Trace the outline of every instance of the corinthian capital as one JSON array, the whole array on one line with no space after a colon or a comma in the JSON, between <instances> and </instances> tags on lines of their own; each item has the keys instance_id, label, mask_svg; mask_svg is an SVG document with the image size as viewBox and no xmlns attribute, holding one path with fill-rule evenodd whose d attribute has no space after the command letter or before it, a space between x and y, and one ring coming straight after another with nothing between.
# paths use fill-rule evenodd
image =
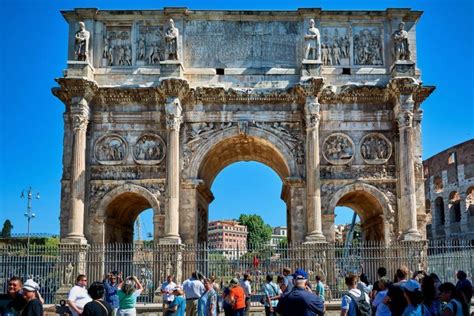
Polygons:
<instances>
[{"instance_id":1,"label":"corinthian capital","mask_svg":"<svg viewBox=\"0 0 474 316\"><path fill-rule=\"evenodd\" d=\"M320 117L320 105L317 98L318 97L310 96L306 98L306 102L304 110L305 114L306 125L307 129L314 129L319 127Z\"/></svg>"},{"instance_id":2,"label":"corinthian capital","mask_svg":"<svg viewBox=\"0 0 474 316\"><path fill-rule=\"evenodd\" d=\"M175 97L171 97L167 99L166 108L165 107L166 113L166 123L167 129L172 130L177 130L179 131L181 123L183 122L182 113L182 109L179 98Z\"/></svg>"},{"instance_id":3,"label":"corinthian capital","mask_svg":"<svg viewBox=\"0 0 474 316\"><path fill-rule=\"evenodd\" d=\"M400 129L411 127L412 127L413 121L413 112L408 110L404 110L404 111L399 112L397 116L398 125Z\"/></svg>"},{"instance_id":4,"label":"corinthian capital","mask_svg":"<svg viewBox=\"0 0 474 316\"><path fill-rule=\"evenodd\" d=\"M71 107L70 114L71 112L72 124L74 131L81 130L85 131L87 128L88 123L90 114L89 107L86 100L85 99L81 99Z\"/></svg>"}]
</instances>

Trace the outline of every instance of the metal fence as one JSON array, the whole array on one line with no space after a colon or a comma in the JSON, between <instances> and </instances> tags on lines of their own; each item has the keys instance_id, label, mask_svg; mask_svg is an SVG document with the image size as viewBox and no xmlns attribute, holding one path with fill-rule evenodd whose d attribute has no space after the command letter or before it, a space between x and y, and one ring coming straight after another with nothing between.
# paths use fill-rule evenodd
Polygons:
<instances>
[{"instance_id":1,"label":"metal fence","mask_svg":"<svg viewBox=\"0 0 474 316\"><path fill-rule=\"evenodd\" d=\"M180 282L189 277L193 271L199 271L206 276L214 276L217 282L225 286L231 278L247 273L252 277L252 286L257 298L267 274L276 275L281 274L284 267L288 267L293 271L297 268L303 268L308 272L310 283L314 283L316 275L320 275L327 285L327 299L339 298L345 289L344 277L348 272L359 273L364 272L371 281L375 280L377 267L383 266L387 268L388 276L393 275L399 266L405 265L412 271L424 270L429 273L436 273L442 281L455 282L455 271L464 270L472 277L474 266L474 245L468 240L440 240L427 242L402 242L387 244L376 242L355 242L348 249L339 244L309 244L295 243L276 248L269 245L252 245L245 249L220 249L210 248L207 244L191 245L160 245L144 242L132 244L100 244L88 245L30 246L30 254L27 261L26 245L0 245L0 291L5 292L8 278L12 276L32 277L41 285L41 292L47 303L57 302L65 296L74 283L77 274L86 273L90 281L101 281L108 271L119 271L126 275L136 275L142 282L145 290L139 298L140 302L149 303L159 301L159 294L154 294L168 274L175 274Z\"/></svg>"}]
</instances>

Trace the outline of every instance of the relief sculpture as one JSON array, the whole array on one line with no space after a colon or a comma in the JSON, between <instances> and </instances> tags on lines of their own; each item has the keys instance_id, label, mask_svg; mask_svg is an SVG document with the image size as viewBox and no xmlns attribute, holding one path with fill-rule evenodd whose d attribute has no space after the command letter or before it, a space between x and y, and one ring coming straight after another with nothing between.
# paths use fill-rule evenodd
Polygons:
<instances>
[{"instance_id":1,"label":"relief sculpture","mask_svg":"<svg viewBox=\"0 0 474 316\"><path fill-rule=\"evenodd\" d=\"M339 27L323 27L322 44L322 63L327 66L334 65L349 65L350 47L350 41L347 28Z\"/></svg>"},{"instance_id":2,"label":"relief sculpture","mask_svg":"<svg viewBox=\"0 0 474 316\"><path fill-rule=\"evenodd\" d=\"M361 143L360 150L362 158L369 164L379 164L384 163L390 158L392 150L392 146L386 137L381 134L371 134L364 136Z\"/></svg>"},{"instance_id":3,"label":"relief sculpture","mask_svg":"<svg viewBox=\"0 0 474 316\"><path fill-rule=\"evenodd\" d=\"M136 55L137 65L155 65L159 64L161 60L164 60L164 48L162 27L158 26L141 25L139 28L139 38L138 38Z\"/></svg>"},{"instance_id":4,"label":"relief sculpture","mask_svg":"<svg viewBox=\"0 0 474 316\"><path fill-rule=\"evenodd\" d=\"M354 65L383 65L382 52L382 43L381 30L377 27L354 27L354 35L353 39L354 47Z\"/></svg>"},{"instance_id":5,"label":"relief sculpture","mask_svg":"<svg viewBox=\"0 0 474 316\"><path fill-rule=\"evenodd\" d=\"M347 164L351 162L354 156L354 145L351 139L347 135L340 133L332 134L325 139L323 147L323 154L325 158L329 163L338 165L343 164Z\"/></svg>"},{"instance_id":6,"label":"relief sculpture","mask_svg":"<svg viewBox=\"0 0 474 316\"><path fill-rule=\"evenodd\" d=\"M134 158L137 163L142 164L148 164L148 165L161 163L160 162L164 159L166 151L165 148L165 144L162 138L155 134L145 134L138 139L135 145L134 150Z\"/></svg>"},{"instance_id":7,"label":"relief sculpture","mask_svg":"<svg viewBox=\"0 0 474 316\"><path fill-rule=\"evenodd\" d=\"M99 164L110 165L114 165L122 163L125 159L127 151L127 145L125 141L121 136L117 135L107 135L97 140L94 151L95 157Z\"/></svg>"},{"instance_id":8,"label":"relief sculpture","mask_svg":"<svg viewBox=\"0 0 474 316\"><path fill-rule=\"evenodd\" d=\"M107 66L132 66L132 52L130 34L130 27L109 27L107 31L104 41L102 57L103 57L103 64Z\"/></svg>"}]
</instances>

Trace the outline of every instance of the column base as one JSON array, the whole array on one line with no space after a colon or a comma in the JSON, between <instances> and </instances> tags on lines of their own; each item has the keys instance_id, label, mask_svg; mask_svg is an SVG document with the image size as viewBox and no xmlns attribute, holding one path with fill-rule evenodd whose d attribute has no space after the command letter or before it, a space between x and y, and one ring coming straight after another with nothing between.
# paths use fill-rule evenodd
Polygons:
<instances>
[{"instance_id":1,"label":"column base","mask_svg":"<svg viewBox=\"0 0 474 316\"><path fill-rule=\"evenodd\" d=\"M392 78L397 77L414 77L416 74L415 63L412 61L406 60L408 61L397 61L392 65L391 70L391 74Z\"/></svg>"},{"instance_id":2,"label":"column base","mask_svg":"<svg viewBox=\"0 0 474 316\"><path fill-rule=\"evenodd\" d=\"M87 240L84 236L78 235L70 235L65 238L62 238L60 241L61 244L69 244L82 245L86 245L88 244Z\"/></svg>"},{"instance_id":3,"label":"column base","mask_svg":"<svg viewBox=\"0 0 474 316\"><path fill-rule=\"evenodd\" d=\"M305 237L305 244L318 243L327 243L325 236L320 232L313 232L311 233Z\"/></svg>"},{"instance_id":4,"label":"column base","mask_svg":"<svg viewBox=\"0 0 474 316\"><path fill-rule=\"evenodd\" d=\"M162 245L177 245L182 244L180 236L176 235L167 235L165 236L159 240L159 244Z\"/></svg>"},{"instance_id":5,"label":"column base","mask_svg":"<svg viewBox=\"0 0 474 316\"><path fill-rule=\"evenodd\" d=\"M402 240L405 241L420 241L423 239L421 234L416 230L410 230L406 232L402 235Z\"/></svg>"}]
</instances>

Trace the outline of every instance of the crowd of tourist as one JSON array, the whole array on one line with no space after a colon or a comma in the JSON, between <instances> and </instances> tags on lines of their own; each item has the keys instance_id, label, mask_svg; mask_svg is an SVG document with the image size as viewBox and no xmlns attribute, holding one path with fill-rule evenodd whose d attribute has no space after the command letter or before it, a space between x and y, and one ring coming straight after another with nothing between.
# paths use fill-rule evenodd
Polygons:
<instances>
[{"instance_id":1,"label":"crowd of tourist","mask_svg":"<svg viewBox=\"0 0 474 316\"><path fill-rule=\"evenodd\" d=\"M347 289L341 297L340 316L468 316L473 292L472 284L464 271L457 271L457 283L442 283L435 273L428 274L420 270L411 275L407 267L402 267L397 270L393 280L388 279L386 269L382 267L377 270L377 279L372 284L363 272L359 274L349 274L344 278ZM252 296L257 297L252 289L252 278L250 274L238 275L225 285L217 283L214 277L207 278L196 271L179 286L171 274L162 284L159 291L163 299L163 316L214 316L222 313L226 316L243 316L249 314ZM101 282L94 282L87 288L88 278L82 274L77 276L76 283L69 291L67 302L70 314L89 316L135 316L137 300L144 288L135 276L123 278L122 274L114 271L109 273ZM321 276L315 276L316 283L310 284L307 272L300 268L292 273L290 269L284 268L281 275L277 276L275 284L274 275L268 274L262 287L260 303L264 305L265 316L283 315L288 316L325 315L325 288ZM12 316L16 315L35 316L43 315L43 305L44 301L39 292L40 286L30 278L24 282L17 276L9 279L7 293L0 295L0 315Z\"/></svg>"}]
</instances>

